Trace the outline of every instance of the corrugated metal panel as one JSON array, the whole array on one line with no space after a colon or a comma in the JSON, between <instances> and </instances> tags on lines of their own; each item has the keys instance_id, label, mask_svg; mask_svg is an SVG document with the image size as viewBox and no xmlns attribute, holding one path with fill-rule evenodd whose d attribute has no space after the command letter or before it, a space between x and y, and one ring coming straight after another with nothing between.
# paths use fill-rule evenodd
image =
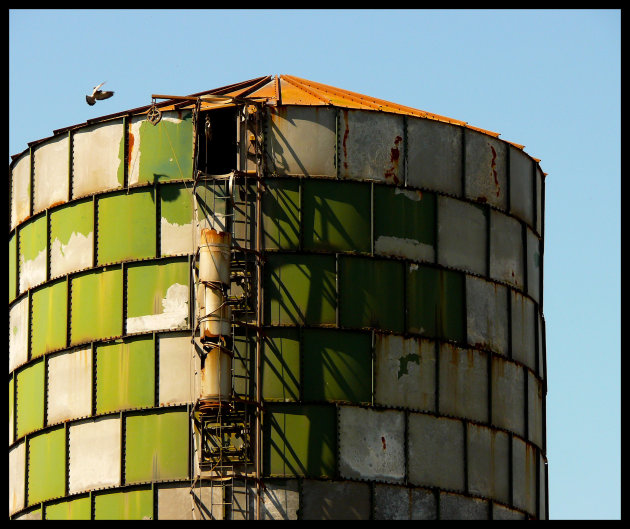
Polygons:
<instances>
[{"instance_id":1,"label":"corrugated metal panel","mask_svg":"<svg viewBox=\"0 0 630 529\"><path fill-rule=\"evenodd\" d=\"M124 260L156 257L156 208L154 187L130 192L103 196L98 201L98 241L97 264L101 265Z\"/></svg>"},{"instance_id":2,"label":"corrugated metal panel","mask_svg":"<svg viewBox=\"0 0 630 529\"><path fill-rule=\"evenodd\" d=\"M11 220L10 227L11 229L31 216L31 158L28 151L12 166L11 177Z\"/></svg>"},{"instance_id":3,"label":"corrugated metal panel","mask_svg":"<svg viewBox=\"0 0 630 529\"><path fill-rule=\"evenodd\" d=\"M523 288L524 284L523 256L524 252L521 223L515 218L490 210L490 277L494 279L507 282L519 288Z\"/></svg>"},{"instance_id":4,"label":"corrugated metal panel","mask_svg":"<svg viewBox=\"0 0 630 529\"><path fill-rule=\"evenodd\" d=\"M440 492L439 507L439 520L489 520L489 505L487 501L481 499L463 496L446 492Z\"/></svg>"},{"instance_id":5,"label":"corrugated metal panel","mask_svg":"<svg viewBox=\"0 0 630 529\"><path fill-rule=\"evenodd\" d=\"M153 518L153 493L151 488L120 492L109 492L99 493L94 496L94 520L149 520Z\"/></svg>"},{"instance_id":6,"label":"corrugated metal panel","mask_svg":"<svg viewBox=\"0 0 630 529\"><path fill-rule=\"evenodd\" d=\"M28 289L41 283L46 280L47 226L46 216L42 215L19 228L19 292L21 293Z\"/></svg>"},{"instance_id":7,"label":"corrugated metal panel","mask_svg":"<svg viewBox=\"0 0 630 529\"><path fill-rule=\"evenodd\" d=\"M508 349L508 322L507 318L508 302L506 287L471 276L466 276L467 335L469 344L479 347L486 347L500 354L507 355Z\"/></svg>"},{"instance_id":8,"label":"corrugated metal panel","mask_svg":"<svg viewBox=\"0 0 630 529\"><path fill-rule=\"evenodd\" d=\"M96 413L103 413L130 408L152 406L154 402L155 380L155 346L153 337L151 335L133 339L129 339L124 342L99 345L96 352L97 371L96 378Z\"/></svg>"},{"instance_id":9,"label":"corrugated metal panel","mask_svg":"<svg viewBox=\"0 0 630 529\"><path fill-rule=\"evenodd\" d=\"M370 485L366 483L304 480L302 487L303 492L302 505L302 513L303 519L312 520L368 520L370 516Z\"/></svg>"},{"instance_id":10,"label":"corrugated metal panel","mask_svg":"<svg viewBox=\"0 0 630 529\"><path fill-rule=\"evenodd\" d=\"M127 415L126 420L125 470L125 479L127 483L184 478L188 477L189 425L189 419L186 411L178 411L162 410L151 414L135 415Z\"/></svg>"},{"instance_id":11,"label":"corrugated metal panel","mask_svg":"<svg viewBox=\"0 0 630 529\"><path fill-rule=\"evenodd\" d=\"M168 184L159 187L161 217L160 222L160 250L162 256L186 254L194 253L195 242L194 237L192 194L192 190L184 184Z\"/></svg>"},{"instance_id":12,"label":"corrugated metal panel","mask_svg":"<svg viewBox=\"0 0 630 529\"><path fill-rule=\"evenodd\" d=\"M193 351L190 341L190 334L182 335L171 333L158 336L159 366L159 405L163 406L171 404L194 402L197 392L195 373L201 372L199 355Z\"/></svg>"},{"instance_id":13,"label":"corrugated metal panel","mask_svg":"<svg viewBox=\"0 0 630 529\"><path fill-rule=\"evenodd\" d=\"M507 210L507 202L508 198L506 164L507 151L506 144L502 141L468 129L464 133L465 149L465 197L493 205L503 210Z\"/></svg>"},{"instance_id":14,"label":"corrugated metal panel","mask_svg":"<svg viewBox=\"0 0 630 529\"><path fill-rule=\"evenodd\" d=\"M530 226L535 227L534 208L534 190L533 186L534 168L534 161L522 151L508 146L509 158L510 198L510 213L529 224Z\"/></svg>"},{"instance_id":15,"label":"corrugated metal panel","mask_svg":"<svg viewBox=\"0 0 630 529\"><path fill-rule=\"evenodd\" d=\"M115 337L122 335L122 292L123 284L122 269L118 267L109 267L78 275L71 279L71 344L76 344L102 338Z\"/></svg>"},{"instance_id":16,"label":"corrugated metal panel","mask_svg":"<svg viewBox=\"0 0 630 529\"><path fill-rule=\"evenodd\" d=\"M526 443L517 437L513 437L512 441L513 479L513 502L516 507L524 510L534 515L536 511L536 466L538 463L538 458L535 449L532 445Z\"/></svg>"},{"instance_id":17,"label":"corrugated metal panel","mask_svg":"<svg viewBox=\"0 0 630 529\"><path fill-rule=\"evenodd\" d=\"M296 179L282 179L276 180L268 179L266 183L266 189L262 201L262 219L263 245L265 249L281 249L298 250L300 243L300 181Z\"/></svg>"},{"instance_id":18,"label":"corrugated metal panel","mask_svg":"<svg viewBox=\"0 0 630 529\"><path fill-rule=\"evenodd\" d=\"M24 296L23 298L12 306L9 311L9 372L13 371L16 367L26 362L28 358L28 340L29 318L29 300L28 296Z\"/></svg>"},{"instance_id":19,"label":"corrugated metal panel","mask_svg":"<svg viewBox=\"0 0 630 529\"><path fill-rule=\"evenodd\" d=\"M369 403L372 399L371 383L372 375L372 365L371 338L370 334L327 329L305 329L303 333L304 345L303 363L304 369L304 397L305 401L338 401L362 403Z\"/></svg>"},{"instance_id":20,"label":"corrugated metal panel","mask_svg":"<svg viewBox=\"0 0 630 529\"><path fill-rule=\"evenodd\" d=\"M521 436L526 436L525 425L525 412L524 388L525 381L522 367L497 357L493 357L491 366L492 402L492 424L514 432Z\"/></svg>"},{"instance_id":21,"label":"corrugated metal panel","mask_svg":"<svg viewBox=\"0 0 630 529\"><path fill-rule=\"evenodd\" d=\"M70 143L67 135L56 137L39 145L33 150L34 168L33 208L35 213L68 201L70 181L69 177L70 161Z\"/></svg>"},{"instance_id":22,"label":"corrugated metal panel","mask_svg":"<svg viewBox=\"0 0 630 529\"><path fill-rule=\"evenodd\" d=\"M57 209L50 214L50 272L51 278L88 268L93 266L94 226L94 203L92 199L84 200Z\"/></svg>"},{"instance_id":23,"label":"corrugated metal panel","mask_svg":"<svg viewBox=\"0 0 630 529\"><path fill-rule=\"evenodd\" d=\"M66 472L66 454L65 427L60 427L28 438L28 493L27 500L29 506L51 498L63 496L65 492Z\"/></svg>"},{"instance_id":24,"label":"corrugated metal panel","mask_svg":"<svg viewBox=\"0 0 630 529\"><path fill-rule=\"evenodd\" d=\"M92 353L91 348L72 350L49 356L48 361L47 386L48 390L47 407L47 419L50 424L70 419L88 416L92 413Z\"/></svg>"},{"instance_id":25,"label":"corrugated metal panel","mask_svg":"<svg viewBox=\"0 0 630 529\"><path fill-rule=\"evenodd\" d=\"M91 520L91 498L88 496L68 500L46 505L45 508L45 520Z\"/></svg>"},{"instance_id":26,"label":"corrugated metal panel","mask_svg":"<svg viewBox=\"0 0 630 529\"><path fill-rule=\"evenodd\" d=\"M514 291L510 290L511 306L511 316L512 358L524 364L532 370L536 370L536 356L535 305L530 299Z\"/></svg>"},{"instance_id":27,"label":"corrugated metal panel","mask_svg":"<svg viewBox=\"0 0 630 529\"><path fill-rule=\"evenodd\" d=\"M25 434L44 426L44 402L45 380L45 367L43 359L30 364L17 373L17 393L16 397L17 405L16 415L17 429L17 437L20 438Z\"/></svg>"},{"instance_id":28,"label":"corrugated metal panel","mask_svg":"<svg viewBox=\"0 0 630 529\"><path fill-rule=\"evenodd\" d=\"M405 416L403 412L394 410L378 411L356 407L343 406L339 407L339 470L340 476L346 479L366 479L382 481L392 483L402 483L405 478Z\"/></svg>"},{"instance_id":29,"label":"corrugated metal panel","mask_svg":"<svg viewBox=\"0 0 630 529\"><path fill-rule=\"evenodd\" d=\"M49 283L32 294L32 306L31 327L32 331L31 342L31 359L43 354L66 346L68 302L67 295L68 287L67 280L63 279L53 283Z\"/></svg>"},{"instance_id":30,"label":"corrugated metal panel","mask_svg":"<svg viewBox=\"0 0 630 529\"><path fill-rule=\"evenodd\" d=\"M509 438L507 433L491 429L484 426L467 423L467 461L468 491L473 494L498 500L509 504L510 496Z\"/></svg>"},{"instance_id":31,"label":"corrugated metal panel","mask_svg":"<svg viewBox=\"0 0 630 529\"><path fill-rule=\"evenodd\" d=\"M9 493L9 515L25 507L25 490L26 468L26 442L21 442L9 448L9 461L8 459L9 475L8 485Z\"/></svg>"},{"instance_id":32,"label":"corrugated metal panel","mask_svg":"<svg viewBox=\"0 0 630 529\"><path fill-rule=\"evenodd\" d=\"M124 182L124 137L123 120L119 119L84 127L75 131L73 135L72 197L75 198L98 192L115 189L122 187Z\"/></svg>"},{"instance_id":33,"label":"corrugated metal panel","mask_svg":"<svg viewBox=\"0 0 630 529\"><path fill-rule=\"evenodd\" d=\"M262 395L265 400L296 401L300 400L301 374L300 337L297 329L285 329L271 328L266 331L263 344L262 383Z\"/></svg>"},{"instance_id":34,"label":"corrugated metal panel","mask_svg":"<svg viewBox=\"0 0 630 529\"><path fill-rule=\"evenodd\" d=\"M541 382L529 371L527 377L528 399L527 403L528 409L528 428L527 439L536 444L539 448L543 448L543 387Z\"/></svg>"},{"instance_id":35,"label":"corrugated metal panel","mask_svg":"<svg viewBox=\"0 0 630 529\"><path fill-rule=\"evenodd\" d=\"M17 265L16 267L17 259L17 236L15 232L9 236L8 260L9 259L8 265L9 277L8 285L9 291L9 303L14 300L17 295Z\"/></svg>"},{"instance_id":36,"label":"corrugated metal panel","mask_svg":"<svg viewBox=\"0 0 630 529\"><path fill-rule=\"evenodd\" d=\"M536 302L540 302L540 277L542 266L541 243L537 236L529 229L526 229L527 259L527 292Z\"/></svg>"}]
</instances>

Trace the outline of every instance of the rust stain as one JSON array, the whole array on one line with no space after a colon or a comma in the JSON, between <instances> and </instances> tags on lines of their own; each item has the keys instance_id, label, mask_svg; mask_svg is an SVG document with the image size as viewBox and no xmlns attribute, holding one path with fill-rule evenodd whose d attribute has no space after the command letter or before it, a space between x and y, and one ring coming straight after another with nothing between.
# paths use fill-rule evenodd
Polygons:
<instances>
[{"instance_id":1,"label":"rust stain","mask_svg":"<svg viewBox=\"0 0 630 529\"><path fill-rule=\"evenodd\" d=\"M493 158L492 156L491 166L493 174L495 184L497 188L497 190L496 195L499 196L500 192L500 188L498 180L498 177L496 169L496 159L497 155L495 150L493 146L489 145L492 151Z\"/></svg>"},{"instance_id":2,"label":"rust stain","mask_svg":"<svg viewBox=\"0 0 630 529\"><path fill-rule=\"evenodd\" d=\"M135 139L130 127L129 126L128 139L128 169L131 170L131 160L132 158L131 153L133 152L133 148Z\"/></svg>"},{"instance_id":3,"label":"rust stain","mask_svg":"<svg viewBox=\"0 0 630 529\"><path fill-rule=\"evenodd\" d=\"M48 208L52 208L59 205L66 203L66 201L62 200L60 201L58 201L54 202L48 206Z\"/></svg>"},{"instance_id":4,"label":"rust stain","mask_svg":"<svg viewBox=\"0 0 630 529\"><path fill-rule=\"evenodd\" d=\"M391 149L390 160L392 165L389 169L385 171L385 175L384 175L386 179L392 179L394 183L398 184L399 180L397 176L400 156L400 152L398 146L402 139L400 136L396 136L394 143L396 145Z\"/></svg>"},{"instance_id":5,"label":"rust stain","mask_svg":"<svg viewBox=\"0 0 630 529\"><path fill-rule=\"evenodd\" d=\"M347 147L346 143L349 132L348 111L347 109L343 109L344 116L345 122L345 130L342 144L343 148L344 158L344 168L346 169L348 168L347 159Z\"/></svg>"},{"instance_id":6,"label":"rust stain","mask_svg":"<svg viewBox=\"0 0 630 529\"><path fill-rule=\"evenodd\" d=\"M383 450L386 450L386 442L384 437L381 437L382 444L383 448Z\"/></svg>"}]
</instances>

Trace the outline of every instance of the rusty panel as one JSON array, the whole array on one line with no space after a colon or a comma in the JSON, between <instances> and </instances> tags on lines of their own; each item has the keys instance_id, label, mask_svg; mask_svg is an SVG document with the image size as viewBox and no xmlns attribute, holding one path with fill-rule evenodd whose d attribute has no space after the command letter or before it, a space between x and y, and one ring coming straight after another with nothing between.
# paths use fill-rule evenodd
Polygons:
<instances>
[{"instance_id":1,"label":"rusty panel","mask_svg":"<svg viewBox=\"0 0 630 529\"><path fill-rule=\"evenodd\" d=\"M62 426L28 438L28 492L27 501L29 506L52 498L63 496L65 492L66 474L66 442L65 427Z\"/></svg>"},{"instance_id":2,"label":"rusty panel","mask_svg":"<svg viewBox=\"0 0 630 529\"><path fill-rule=\"evenodd\" d=\"M342 478L349 479L366 479L394 483L403 483L405 476L405 417L404 412L392 410L380 411L356 407L342 406L339 409L339 471Z\"/></svg>"},{"instance_id":3,"label":"rusty panel","mask_svg":"<svg viewBox=\"0 0 630 529\"><path fill-rule=\"evenodd\" d=\"M63 279L53 283L49 283L33 292L32 298L31 325L31 359L48 352L66 347L68 302L67 295L68 285L67 280Z\"/></svg>"},{"instance_id":4,"label":"rusty panel","mask_svg":"<svg viewBox=\"0 0 630 529\"><path fill-rule=\"evenodd\" d=\"M300 181L296 179L280 179L276 180L268 179L265 183L267 188L262 197L262 217L263 245L265 249L298 249L300 242Z\"/></svg>"},{"instance_id":5,"label":"rusty panel","mask_svg":"<svg viewBox=\"0 0 630 529\"><path fill-rule=\"evenodd\" d=\"M364 483L304 480L302 488L302 519L307 520L368 520L370 516L370 484Z\"/></svg>"},{"instance_id":6,"label":"rusty panel","mask_svg":"<svg viewBox=\"0 0 630 529\"><path fill-rule=\"evenodd\" d=\"M32 220L20 227L18 234L19 278L19 292L21 293L28 289L41 283L46 280L47 255L47 220L45 215L41 215L33 220Z\"/></svg>"},{"instance_id":7,"label":"rusty panel","mask_svg":"<svg viewBox=\"0 0 630 529\"><path fill-rule=\"evenodd\" d=\"M88 496L83 496L78 498L65 501L56 502L45 506L45 520L91 520L91 498Z\"/></svg>"},{"instance_id":8,"label":"rusty panel","mask_svg":"<svg viewBox=\"0 0 630 529\"><path fill-rule=\"evenodd\" d=\"M543 407L544 391L542 383L532 373L528 371L527 376L527 380L528 400L527 404L528 408L528 427L527 438L541 448L543 447Z\"/></svg>"},{"instance_id":9,"label":"rusty panel","mask_svg":"<svg viewBox=\"0 0 630 529\"><path fill-rule=\"evenodd\" d=\"M50 214L50 272L51 278L92 267L93 263L94 227L94 204L92 199L86 199L57 209Z\"/></svg>"},{"instance_id":10,"label":"rusty panel","mask_svg":"<svg viewBox=\"0 0 630 529\"><path fill-rule=\"evenodd\" d=\"M94 419L73 424L69 426L69 467L68 488L69 494L93 489L121 485L121 440L122 432L120 416L112 416Z\"/></svg>"},{"instance_id":11,"label":"rusty panel","mask_svg":"<svg viewBox=\"0 0 630 529\"><path fill-rule=\"evenodd\" d=\"M298 329L287 329L269 328L265 333L263 345L262 384L262 395L265 400L294 401L300 400L301 376L300 341ZM317 369L322 369L323 365L317 365Z\"/></svg>"},{"instance_id":12,"label":"rusty panel","mask_svg":"<svg viewBox=\"0 0 630 529\"><path fill-rule=\"evenodd\" d=\"M438 256L437 260L440 264L465 270L482 275L486 275L487 245L486 212L483 207L447 197L439 196L437 201L438 227Z\"/></svg>"},{"instance_id":13,"label":"rusty panel","mask_svg":"<svg viewBox=\"0 0 630 529\"><path fill-rule=\"evenodd\" d=\"M91 415L92 407L92 353L91 348L86 348L61 353L50 356L48 362L47 384L48 388L47 409L48 424Z\"/></svg>"},{"instance_id":14,"label":"rusty panel","mask_svg":"<svg viewBox=\"0 0 630 529\"><path fill-rule=\"evenodd\" d=\"M153 492L150 487L122 492L115 491L98 493L94 495L94 520L151 520L153 517Z\"/></svg>"},{"instance_id":15,"label":"rusty panel","mask_svg":"<svg viewBox=\"0 0 630 529\"><path fill-rule=\"evenodd\" d=\"M159 191L161 220L160 218L160 250L162 256L194 253L195 244L194 237L193 212L193 199L190 187L183 184L160 185Z\"/></svg>"},{"instance_id":16,"label":"rusty panel","mask_svg":"<svg viewBox=\"0 0 630 529\"><path fill-rule=\"evenodd\" d=\"M524 364L531 369L535 371L536 367L535 305L530 299L514 291L510 290L511 306L511 325L512 347L512 358Z\"/></svg>"},{"instance_id":17,"label":"rusty panel","mask_svg":"<svg viewBox=\"0 0 630 529\"><path fill-rule=\"evenodd\" d=\"M435 369L436 365L435 350L435 342L414 337L406 339L398 335L388 335L376 333L375 338L375 392L374 403L380 405L430 411L435 411Z\"/></svg>"},{"instance_id":18,"label":"rusty panel","mask_svg":"<svg viewBox=\"0 0 630 529\"><path fill-rule=\"evenodd\" d=\"M336 114L333 108L291 106L270 107L268 122L267 151L267 163L271 171L279 175L292 174L310 176L335 176L336 172L334 155L335 149Z\"/></svg>"},{"instance_id":19,"label":"rusty panel","mask_svg":"<svg viewBox=\"0 0 630 529\"><path fill-rule=\"evenodd\" d=\"M491 365L492 403L492 424L516 433L521 436L526 436L525 427L525 413L526 413L524 396L525 382L523 368L513 363L497 357L493 357Z\"/></svg>"},{"instance_id":20,"label":"rusty panel","mask_svg":"<svg viewBox=\"0 0 630 529\"><path fill-rule=\"evenodd\" d=\"M510 213L534 227L534 192L533 183L534 174L533 169L534 161L526 154L521 150L508 146L509 158L510 198Z\"/></svg>"},{"instance_id":21,"label":"rusty panel","mask_svg":"<svg viewBox=\"0 0 630 529\"><path fill-rule=\"evenodd\" d=\"M513 490L513 502L516 507L525 511L532 515L536 515L536 467L538 463L538 457L534 446L526 443L517 437L513 437L512 442Z\"/></svg>"},{"instance_id":22,"label":"rusty panel","mask_svg":"<svg viewBox=\"0 0 630 529\"><path fill-rule=\"evenodd\" d=\"M69 194L70 141L67 135L63 135L54 138L38 146L33 150L34 170L33 208L35 212L67 202Z\"/></svg>"},{"instance_id":23,"label":"rusty panel","mask_svg":"<svg viewBox=\"0 0 630 529\"><path fill-rule=\"evenodd\" d=\"M439 505L439 514L440 520L487 520L490 518L489 505L486 500L470 497L463 496L456 494L444 492L440 492Z\"/></svg>"},{"instance_id":24,"label":"rusty panel","mask_svg":"<svg viewBox=\"0 0 630 529\"><path fill-rule=\"evenodd\" d=\"M376 483L374 485L373 502L373 519L378 520L437 520L437 507L435 495L432 490L420 488L410 488L392 485L387 485Z\"/></svg>"},{"instance_id":25,"label":"rusty panel","mask_svg":"<svg viewBox=\"0 0 630 529\"><path fill-rule=\"evenodd\" d=\"M469 343L477 347L488 348L500 354L507 355L508 351L508 301L506 287L498 284L489 282L483 279L471 276L466 276L467 335Z\"/></svg>"},{"instance_id":26,"label":"rusty panel","mask_svg":"<svg viewBox=\"0 0 630 529\"><path fill-rule=\"evenodd\" d=\"M25 495L26 463L26 442L22 442L9 448L9 467L8 471L9 477L8 485L9 497L9 515L25 507Z\"/></svg>"},{"instance_id":27,"label":"rusty panel","mask_svg":"<svg viewBox=\"0 0 630 529\"><path fill-rule=\"evenodd\" d=\"M9 236L8 268L9 284L9 303L14 300L17 295L17 235L15 232Z\"/></svg>"},{"instance_id":28,"label":"rusty panel","mask_svg":"<svg viewBox=\"0 0 630 529\"><path fill-rule=\"evenodd\" d=\"M454 490L464 490L465 475L464 458L464 432L462 422L454 419L444 418L424 414L410 413L408 419L408 481L415 485L432 486Z\"/></svg>"},{"instance_id":29,"label":"rusty panel","mask_svg":"<svg viewBox=\"0 0 630 529\"><path fill-rule=\"evenodd\" d=\"M523 256L524 252L521 223L516 219L493 210L490 213L490 278L506 282L522 289L524 285Z\"/></svg>"},{"instance_id":30,"label":"rusty panel","mask_svg":"<svg viewBox=\"0 0 630 529\"><path fill-rule=\"evenodd\" d=\"M12 306L9 311L9 372L13 371L16 367L26 362L28 358L28 342L29 320L29 300L28 296L24 296L23 298Z\"/></svg>"},{"instance_id":31,"label":"rusty panel","mask_svg":"<svg viewBox=\"0 0 630 529\"><path fill-rule=\"evenodd\" d=\"M199 355L194 351L190 341L190 334L170 334L158 335L159 367L159 379L158 383L159 395L159 406L174 404L193 402L198 394L195 384L195 372L199 373L201 371Z\"/></svg>"},{"instance_id":32,"label":"rusty panel","mask_svg":"<svg viewBox=\"0 0 630 529\"><path fill-rule=\"evenodd\" d=\"M340 109L338 139L339 177L344 178L363 180L367 179L381 181L399 185L404 182L403 154L404 150L403 141L404 134L403 127L403 117L398 115L356 110Z\"/></svg>"},{"instance_id":33,"label":"rusty panel","mask_svg":"<svg viewBox=\"0 0 630 529\"><path fill-rule=\"evenodd\" d=\"M162 483L157 488L157 519L162 520L211 520L222 519L223 501L222 487L218 485L213 486L207 482L201 482L197 481L192 490L189 482L185 483Z\"/></svg>"},{"instance_id":34,"label":"rusty panel","mask_svg":"<svg viewBox=\"0 0 630 529\"><path fill-rule=\"evenodd\" d=\"M506 159L507 155L506 144L502 141L482 133L466 129L464 134L465 144L465 197L495 206L503 210L507 209L508 196L507 189Z\"/></svg>"},{"instance_id":35,"label":"rusty panel","mask_svg":"<svg viewBox=\"0 0 630 529\"><path fill-rule=\"evenodd\" d=\"M11 173L11 218L10 227L11 229L31 216L31 159L30 154L26 153L13 165Z\"/></svg>"},{"instance_id":36,"label":"rusty panel","mask_svg":"<svg viewBox=\"0 0 630 529\"><path fill-rule=\"evenodd\" d=\"M508 504L510 499L509 444L509 438L507 433L471 423L467 423L467 459L468 491L473 494L498 500Z\"/></svg>"},{"instance_id":37,"label":"rusty panel","mask_svg":"<svg viewBox=\"0 0 630 529\"><path fill-rule=\"evenodd\" d=\"M527 257L527 293L537 302L539 302L541 297L540 281L542 270L542 260L541 249L542 243L534 233L528 228L526 231Z\"/></svg>"},{"instance_id":38,"label":"rusty panel","mask_svg":"<svg viewBox=\"0 0 630 529\"><path fill-rule=\"evenodd\" d=\"M74 132L73 139L72 197L75 198L90 194L122 187L124 182L124 146L123 119L119 119L84 127Z\"/></svg>"},{"instance_id":39,"label":"rusty panel","mask_svg":"<svg viewBox=\"0 0 630 529\"><path fill-rule=\"evenodd\" d=\"M489 380L488 367L488 354L478 350L463 349L447 343L440 343L439 348L439 413L463 417L482 422L488 422L488 384Z\"/></svg>"},{"instance_id":40,"label":"rusty panel","mask_svg":"<svg viewBox=\"0 0 630 529\"><path fill-rule=\"evenodd\" d=\"M463 128L428 119L411 117L407 119L408 156L407 184L411 186L434 190L457 196L462 196L462 146Z\"/></svg>"},{"instance_id":41,"label":"rusty panel","mask_svg":"<svg viewBox=\"0 0 630 529\"><path fill-rule=\"evenodd\" d=\"M17 373L16 394L16 424L17 422L16 435L18 439L25 434L40 428L44 427L44 402L45 380L45 367L44 360L40 360L29 364Z\"/></svg>"}]
</instances>

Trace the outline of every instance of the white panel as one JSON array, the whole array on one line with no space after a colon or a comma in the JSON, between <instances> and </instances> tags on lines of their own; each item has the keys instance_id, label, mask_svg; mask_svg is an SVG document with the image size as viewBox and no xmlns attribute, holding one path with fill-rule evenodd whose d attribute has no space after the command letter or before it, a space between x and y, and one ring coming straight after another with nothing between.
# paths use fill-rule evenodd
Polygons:
<instances>
[{"instance_id":1,"label":"white panel","mask_svg":"<svg viewBox=\"0 0 630 529\"><path fill-rule=\"evenodd\" d=\"M157 496L157 519L162 520L218 520L223 519L223 487L219 484L211 487L204 482L201 486L198 482L191 493L190 483L179 484L179 483L159 485Z\"/></svg>"},{"instance_id":2,"label":"white panel","mask_svg":"<svg viewBox=\"0 0 630 529\"><path fill-rule=\"evenodd\" d=\"M27 153L14 164L12 172L11 191L11 229L26 219L31 215L30 200L31 191L30 186L30 155Z\"/></svg>"},{"instance_id":3,"label":"white panel","mask_svg":"<svg viewBox=\"0 0 630 529\"><path fill-rule=\"evenodd\" d=\"M193 402L198 394L195 388L195 375L201 372L199 355L194 351L189 333L188 335L162 335L158 337L159 363L159 400L160 406L171 404Z\"/></svg>"},{"instance_id":4,"label":"white panel","mask_svg":"<svg viewBox=\"0 0 630 529\"><path fill-rule=\"evenodd\" d=\"M21 300L12 306L9 313L9 373L17 367L27 361L28 347L28 329L29 321L28 296L24 296Z\"/></svg>"},{"instance_id":5,"label":"white panel","mask_svg":"<svg viewBox=\"0 0 630 529\"><path fill-rule=\"evenodd\" d=\"M69 140L67 134L55 138L37 147L34 151L34 213L61 203L67 202L69 190Z\"/></svg>"},{"instance_id":6,"label":"white panel","mask_svg":"<svg viewBox=\"0 0 630 529\"><path fill-rule=\"evenodd\" d=\"M92 407L92 356L91 349L87 348L55 355L49 357L48 370L48 384L47 415L49 424L75 418L90 416Z\"/></svg>"},{"instance_id":7,"label":"white panel","mask_svg":"<svg viewBox=\"0 0 630 529\"><path fill-rule=\"evenodd\" d=\"M489 282L483 279L467 275L466 280L467 335L469 344L479 347L489 348L503 355L507 355L508 347L508 304L506 287L498 284Z\"/></svg>"},{"instance_id":8,"label":"white panel","mask_svg":"<svg viewBox=\"0 0 630 529\"><path fill-rule=\"evenodd\" d=\"M194 234L194 226L193 222L181 225L176 223L171 223L165 218L161 216L161 229L160 227L161 244L160 248L162 256L175 255L190 254L194 252L195 245Z\"/></svg>"},{"instance_id":9,"label":"white panel","mask_svg":"<svg viewBox=\"0 0 630 529\"><path fill-rule=\"evenodd\" d=\"M506 282L521 288L524 284L523 257L523 242L520 222L516 219L493 210L490 213L490 276L494 279Z\"/></svg>"},{"instance_id":10,"label":"white panel","mask_svg":"<svg viewBox=\"0 0 630 529\"><path fill-rule=\"evenodd\" d=\"M56 238L52 241L51 248L50 274L52 279L68 273L89 268L93 266L93 239L94 235L92 231L85 235L81 233L73 232L70 237L67 244L63 244Z\"/></svg>"},{"instance_id":11,"label":"white panel","mask_svg":"<svg viewBox=\"0 0 630 529\"><path fill-rule=\"evenodd\" d=\"M69 431L69 492L73 493L103 487L119 485L121 478L121 419L117 417L106 417L71 425Z\"/></svg>"},{"instance_id":12,"label":"white panel","mask_svg":"<svg viewBox=\"0 0 630 529\"><path fill-rule=\"evenodd\" d=\"M8 488L9 494L9 515L25 507L25 498L24 494L25 484L25 460L26 454L24 441L9 450L9 484Z\"/></svg>"}]
</instances>

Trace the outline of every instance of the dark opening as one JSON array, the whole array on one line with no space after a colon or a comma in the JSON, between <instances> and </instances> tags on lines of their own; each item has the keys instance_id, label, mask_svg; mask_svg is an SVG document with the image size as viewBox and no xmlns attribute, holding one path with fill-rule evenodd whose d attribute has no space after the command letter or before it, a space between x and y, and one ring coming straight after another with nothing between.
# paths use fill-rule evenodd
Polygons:
<instances>
[{"instance_id":1,"label":"dark opening","mask_svg":"<svg viewBox=\"0 0 630 529\"><path fill-rule=\"evenodd\" d=\"M200 113L197 135L198 149L197 166L199 170L207 174L226 174L236 169L237 157L237 107L221 108Z\"/></svg>"}]
</instances>

